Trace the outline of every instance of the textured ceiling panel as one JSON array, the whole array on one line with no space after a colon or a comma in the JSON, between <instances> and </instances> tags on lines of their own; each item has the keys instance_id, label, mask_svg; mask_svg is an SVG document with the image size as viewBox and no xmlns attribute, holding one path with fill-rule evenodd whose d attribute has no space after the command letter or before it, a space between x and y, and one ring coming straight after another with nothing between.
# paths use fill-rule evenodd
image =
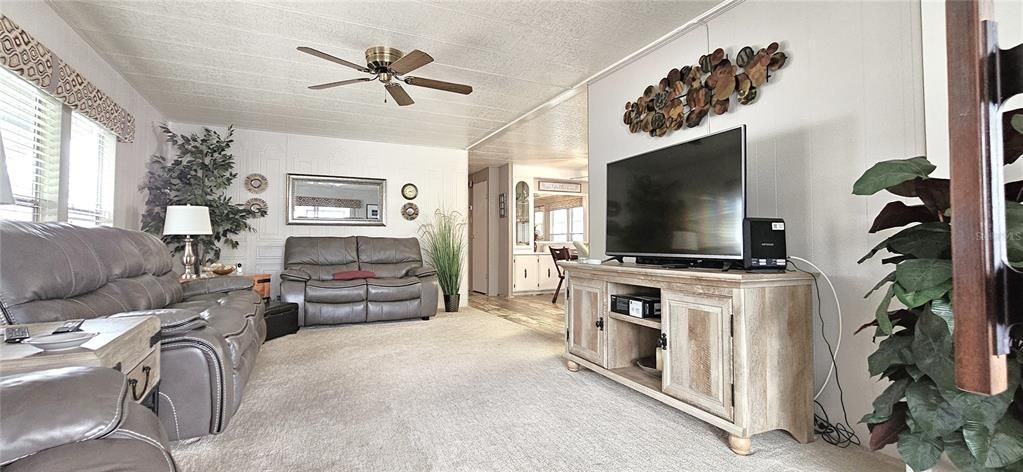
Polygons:
<instances>
[{"instance_id":1,"label":"textured ceiling panel","mask_svg":"<svg viewBox=\"0 0 1023 472\"><path fill-rule=\"evenodd\" d=\"M233 123L241 127L283 132L462 149L710 8L716 1L523 1L519 0L387 1L182 1L174 0L126 1L90 0L86 1L51 1L51 5L148 99L171 120L212 124ZM470 158L474 167L511 162L546 163L557 166L585 166L585 95L578 95L556 108L522 121L474 148ZM309 46L362 65L366 48L377 45L428 52L435 60L412 75L473 85L474 92L467 96L405 85L416 104L398 108L376 81L316 91L306 89L310 85L359 77L360 73L295 51L297 46Z\"/></svg>"},{"instance_id":2,"label":"textured ceiling panel","mask_svg":"<svg viewBox=\"0 0 1023 472\"><path fill-rule=\"evenodd\" d=\"M551 108L535 113L505 129L470 149L470 171L478 170L484 167L509 163L544 166L571 169L585 169L587 165L587 95L584 86L574 91L578 94Z\"/></svg>"}]
</instances>

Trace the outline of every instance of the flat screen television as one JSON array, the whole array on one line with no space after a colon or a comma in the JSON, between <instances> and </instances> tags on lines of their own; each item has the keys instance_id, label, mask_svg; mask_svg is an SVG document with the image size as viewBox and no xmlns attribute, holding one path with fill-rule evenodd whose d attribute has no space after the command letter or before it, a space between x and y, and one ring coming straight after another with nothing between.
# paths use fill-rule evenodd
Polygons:
<instances>
[{"instance_id":1,"label":"flat screen television","mask_svg":"<svg viewBox=\"0 0 1023 472\"><path fill-rule=\"evenodd\" d=\"M613 256L634 256L646 259L670 259L720 261L741 260L743 255L742 225L746 212L745 184L746 130L744 125L607 164L607 207L606 254Z\"/></svg>"}]
</instances>

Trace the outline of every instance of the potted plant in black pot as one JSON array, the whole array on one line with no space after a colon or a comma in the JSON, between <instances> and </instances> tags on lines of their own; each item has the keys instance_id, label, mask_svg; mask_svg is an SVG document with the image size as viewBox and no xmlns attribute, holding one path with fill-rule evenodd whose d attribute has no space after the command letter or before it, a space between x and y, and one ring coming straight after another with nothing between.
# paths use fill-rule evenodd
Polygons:
<instances>
[{"instance_id":1,"label":"potted plant in black pot","mask_svg":"<svg viewBox=\"0 0 1023 472\"><path fill-rule=\"evenodd\" d=\"M460 300L460 290L464 259L466 251L465 230L466 225L461 213L454 211L448 213L438 209L435 213L433 222L420 227L423 250L428 263L436 270L439 284L443 293L446 312L457 312Z\"/></svg>"},{"instance_id":2,"label":"potted plant in black pot","mask_svg":"<svg viewBox=\"0 0 1023 472\"><path fill-rule=\"evenodd\" d=\"M895 442L904 461L916 472L936 466L943 453L960 471L1023 471L1023 388L1019 387L1023 370L1023 340L1016 336L1009 359L1009 387L1002 395L986 396L958 390L954 381L953 335L955 328L953 312L951 233L950 220L956 216L950 206L949 179L930 177L935 168L924 156L910 159L879 162L855 183L853 194L870 195L883 191L905 198L888 203L874 221L870 233L897 228L904 228L880 243L859 261L864 262L884 252L888 255L880 261L894 267L867 295L882 290L883 296L871 322L862 326L857 332L873 327L874 338L882 339L868 359L869 373L892 383L873 402L874 411L861 419L870 429L870 448L876 450ZM1023 180L1006 184L1006 213L1010 264L1023 268L1023 244L1016 235L1023 234ZM1006 166L1016 162L1023 152L1023 116L1017 115L1006 121Z\"/></svg>"}]
</instances>

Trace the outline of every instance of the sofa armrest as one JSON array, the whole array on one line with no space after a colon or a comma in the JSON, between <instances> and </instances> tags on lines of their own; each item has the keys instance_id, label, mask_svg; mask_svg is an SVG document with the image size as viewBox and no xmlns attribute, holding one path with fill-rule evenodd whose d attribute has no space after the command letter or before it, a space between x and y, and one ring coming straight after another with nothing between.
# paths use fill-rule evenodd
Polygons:
<instances>
[{"instance_id":1,"label":"sofa armrest","mask_svg":"<svg viewBox=\"0 0 1023 472\"><path fill-rule=\"evenodd\" d=\"M206 327L207 321L200 314L190 310L178 309L154 309L119 313L112 315L108 318L115 318L135 316L155 316L159 318L161 326L161 337L168 337L177 335Z\"/></svg>"},{"instance_id":2,"label":"sofa armrest","mask_svg":"<svg viewBox=\"0 0 1023 472\"><path fill-rule=\"evenodd\" d=\"M112 369L99 367L68 367L14 375L0 379L0 396L4 397L0 405L0 414L5 424L0 430L0 465L6 465L19 459L53 447L104 437L114 431L122 422L127 390L125 375Z\"/></svg>"},{"instance_id":3,"label":"sofa armrest","mask_svg":"<svg viewBox=\"0 0 1023 472\"><path fill-rule=\"evenodd\" d=\"M244 276L221 276L182 282L183 296L185 298L212 293L222 293L239 290L250 290L254 286L254 282L252 278Z\"/></svg>"},{"instance_id":4,"label":"sofa armrest","mask_svg":"<svg viewBox=\"0 0 1023 472\"><path fill-rule=\"evenodd\" d=\"M311 275L307 272L303 270L299 269L287 269L281 272L280 276L282 280L296 281L303 282L311 280Z\"/></svg>"},{"instance_id":5,"label":"sofa armrest","mask_svg":"<svg viewBox=\"0 0 1023 472\"><path fill-rule=\"evenodd\" d=\"M436 270L431 267L421 266L412 269L408 271L408 275L417 277L422 278L433 276L437 274Z\"/></svg>"}]
</instances>

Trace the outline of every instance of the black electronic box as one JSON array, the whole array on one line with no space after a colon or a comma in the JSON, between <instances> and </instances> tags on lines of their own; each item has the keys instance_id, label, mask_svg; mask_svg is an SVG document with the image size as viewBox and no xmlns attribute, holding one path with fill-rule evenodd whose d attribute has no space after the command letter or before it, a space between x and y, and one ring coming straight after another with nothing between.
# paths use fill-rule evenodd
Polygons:
<instances>
[{"instance_id":1,"label":"black electronic box","mask_svg":"<svg viewBox=\"0 0 1023 472\"><path fill-rule=\"evenodd\" d=\"M661 302L660 297L654 296L630 295L611 295L611 311L617 313L642 318L661 317Z\"/></svg>"},{"instance_id":2,"label":"black electronic box","mask_svg":"<svg viewBox=\"0 0 1023 472\"><path fill-rule=\"evenodd\" d=\"M749 270L784 270L787 263L787 258L785 234L785 221L779 218L745 218L743 225L743 236L744 246L743 255L744 269Z\"/></svg>"}]
</instances>

